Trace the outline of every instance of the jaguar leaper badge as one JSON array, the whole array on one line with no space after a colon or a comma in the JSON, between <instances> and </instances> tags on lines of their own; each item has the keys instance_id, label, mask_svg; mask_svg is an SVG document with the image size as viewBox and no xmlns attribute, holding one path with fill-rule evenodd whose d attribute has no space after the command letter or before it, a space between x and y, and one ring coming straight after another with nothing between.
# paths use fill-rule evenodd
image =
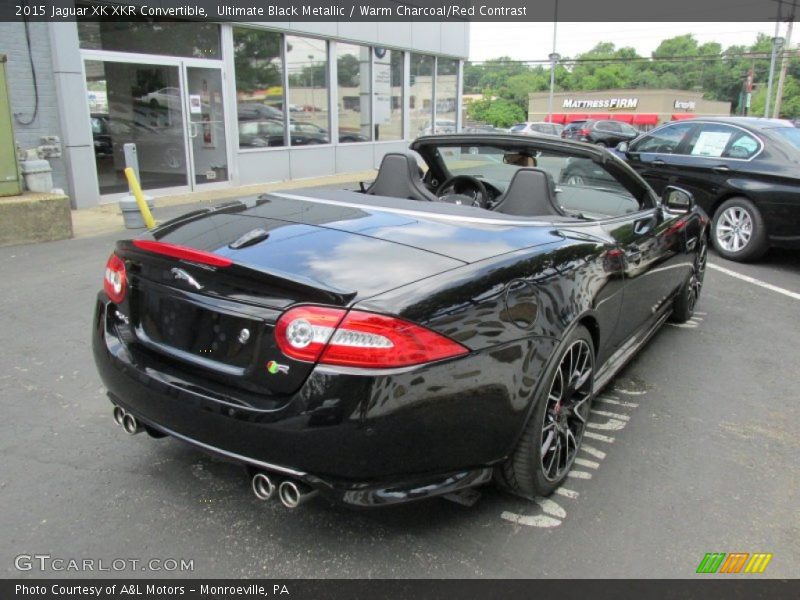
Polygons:
<instances>
[{"instance_id":1,"label":"jaguar leaper badge","mask_svg":"<svg viewBox=\"0 0 800 600\"><path fill-rule=\"evenodd\" d=\"M280 373L285 375L289 373L289 366L287 365L280 364L273 360L272 360L267 363L266 367L269 373L274 375Z\"/></svg>"}]
</instances>

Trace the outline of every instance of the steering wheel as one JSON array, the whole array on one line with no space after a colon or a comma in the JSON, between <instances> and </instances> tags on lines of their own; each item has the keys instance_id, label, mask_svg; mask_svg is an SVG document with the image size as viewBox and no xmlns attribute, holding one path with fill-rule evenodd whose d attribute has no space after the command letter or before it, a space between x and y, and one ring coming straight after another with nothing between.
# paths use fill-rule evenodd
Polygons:
<instances>
[{"instance_id":1,"label":"steering wheel","mask_svg":"<svg viewBox=\"0 0 800 600\"><path fill-rule=\"evenodd\" d=\"M489 205L490 197L485 185L477 178L470 175L462 175L449 176L436 190L436 195L441 201L452 202L458 204L469 204L483 208L485 208ZM474 194L464 193L471 190ZM453 193L445 193L450 189ZM463 192L456 189L458 186ZM462 190L465 186L468 190Z\"/></svg>"}]
</instances>

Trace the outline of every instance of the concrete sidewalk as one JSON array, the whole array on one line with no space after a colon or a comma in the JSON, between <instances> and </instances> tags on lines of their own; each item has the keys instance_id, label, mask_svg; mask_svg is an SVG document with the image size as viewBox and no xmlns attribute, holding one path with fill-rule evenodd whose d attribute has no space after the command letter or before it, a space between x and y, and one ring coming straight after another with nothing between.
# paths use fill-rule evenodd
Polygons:
<instances>
[{"instance_id":1,"label":"concrete sidewalk","mask_svg":"<svg viewBox=\"0 0 800 600\"><path fill-rule=\"evenodd\" d=\"M359 181L370 181L375 178L376 170L339 174L325 177L294 180L179 194L154 198L155 208L152 213L156 221L168 219L197 208L215 204L225 200L238 197L255 195L273 191L324 186L334 186L351 187ZM84 238L111 232L125 230L123 219L118 203L114 202L90 208L71 211L74 238Z\"/></svg>"}]
</instances>

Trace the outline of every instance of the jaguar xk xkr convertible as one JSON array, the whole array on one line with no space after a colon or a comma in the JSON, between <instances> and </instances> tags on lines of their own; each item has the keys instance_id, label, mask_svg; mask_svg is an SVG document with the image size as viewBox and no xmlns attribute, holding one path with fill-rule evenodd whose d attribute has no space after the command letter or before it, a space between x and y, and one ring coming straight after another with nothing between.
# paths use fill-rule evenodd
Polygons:
<instances>
[{"instance_id":1,"label":"jaguar xk xkr convertible","mask_svg":"<svg viewBox=\"0 0 800 600\"><path fill-rule=\"evenodd\" d=\"M551 494L567 476L582 441L593 398L666 320L684 321L691 318L704 277L709 220L687 191L668 187L661 198L624 162L606 150L578 142L499 134L450 135L419 137L407 153L387 153L373 182L359 190L315 189L249 197L177 217L136 238L118 242L107 263L103 285L96 302L93 335L94 356L118 423L129 433L170 436L248 466L256 496L295 507L316 493L355 506L385 505L446 494L495 481L512 493L531 498ZM561 177L581 162L608 175L588 182Z\"/></svg>"}]
</instances>

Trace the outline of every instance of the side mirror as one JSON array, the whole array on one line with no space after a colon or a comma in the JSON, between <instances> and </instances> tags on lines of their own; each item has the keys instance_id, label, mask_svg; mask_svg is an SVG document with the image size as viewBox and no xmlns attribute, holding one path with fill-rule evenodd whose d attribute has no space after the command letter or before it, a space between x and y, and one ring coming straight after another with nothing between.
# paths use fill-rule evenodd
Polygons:
<instances>
[{"instance_id":1,"label":"side mirror","mask_svg":"<svg viewBox=\"0 0 800 600\"><path fill-rule=\"evenodd\" d=\"M622 153L627 153L629 150L629 143L625 141L621 141L616 147L616 150Z\"/></svg>"},{"instance_id":2,"label":"side mirror","mask_svg":"<svg viewBox=\"0 0 800 600\"><path fill-rule=\"evenodd\" d=\"M689 191L673 186L667 186L662 194L662 206L671 212L684 214L689 212L695 206L695 201L693 196Z\"/></svg>"}]
</instances>

